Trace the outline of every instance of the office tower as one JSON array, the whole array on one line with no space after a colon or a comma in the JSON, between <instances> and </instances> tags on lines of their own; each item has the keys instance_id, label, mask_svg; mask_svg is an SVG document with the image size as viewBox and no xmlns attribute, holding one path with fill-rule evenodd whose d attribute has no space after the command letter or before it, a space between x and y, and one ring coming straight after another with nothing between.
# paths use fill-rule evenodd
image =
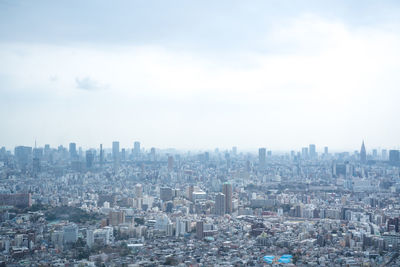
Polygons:
<instances>
[{"instance_id":1,"label":"office tower","mask_svg":"<svg viewBox=\"0 0 400 267\"><path fill-rule=\"evenodd\" d=\"M70 243L74 243L77 241L78 237L78 227L76 224L72 223L71 224L64 226L63 231L63 236L64 242L65 244Z\"/></svg>"},{"instance_id":2,"label":"office tower","mask_svg":"<svg viewBox=\"0 0 400 267\"><path fill-rule=\"evenodd\" d=\"M225 158L227 165L228 170L230 167L230 154L229 153L225 153Z\"/></svg>"},{"instance_id":3,"label":"office tower","mask_svg":"<svg viewBox=\"0 0 400 267\"><path fill-rule=\"evenodd\" d=\"M122 162L125 162L126 158L126 152L125 148L122 148L121 151L121 158Z\"/></svg>"},{"instance_id":4,"label":"office tower","mask_svg":"<svg viewBox=\"0 0 400 267\"><path fill-rule=\"evenodd\" d=\"M196 236L199 240L200 239L204 238L204 222L202 221L197 221L196 224Z\"/></svg>"},{"instance_id":5,"label":"office tower","mask_svg":"<svg viewBox=\"0 0 400 267\"><path fill-rule=\"evenodd\" d=\"M204 155L204 159L207 163L209 160L209 152L205 152Z\"/></svg>"},{"instance_id":6,"label":"office tower","mask_svg":"<svg viewBox=\"0 0 400 267\"><path fill-rule=\"evenodd\" d=\"M232 152L233 156L236 156L237 154L237 147L235 146L233 147L232 148Z\"/></svg>"},{"instance_id":7,"label":"office tower","mask_svg":"<svg viewBox=\"0 0 400 267\"><path fill-rule=\"evenodd\" d=\"M77 153L76 147L76 143L70 143L69 146L69 150L70 160L75 160L78 154Z\"/></svg>"},{"instance_id":8,"label":"office tower","mask_svg":"<svg viewBox=\"0 0 400 267\"><path fill-rule=\"evenodd\" d=\"M195 186L191 185L188 187L188 197L190 201L193 201L193 197L194 187Z\"/></svg>"},{"instance_id":9,"label":"office tower","mask_svg":"<svg viewBox=\"0 0 400 267\"><path fill-rule=\"evenodd\" d=\"M315 144L310 144L309 147L309 155L311 159L315 159L316 157L316 148Z\"/></svg>"},{"instance_id":10,"label":"office tower","mask_svg":"<svg viewBox=\"0 0 400 267\"><path fill-rule=\"evenodd\" d=\"M43 148L36 148L36 146L33 150L33 158L37 158L41 160L43 157Z\"/></svg>"},{"instance_id":11,"label":"office tower","mask_svg":"<svg viewBox=\"0 0 400 267\"><path fill-rule=\"evenodd\" d=\"M91 248L93 246L94 242L94 230L92 229L87 229L86 234L86 243L89 248Z\"/></svg>"},{"instance_id":12,"label":"office tower","mask_svg":"<svg viewBox=\"0 0 400 267\"><path fill-rule=\"evenodd\" d=\"M186 222L180 218L177 218L176 221L176 229L175 234L177 237L180 236L184 235L186 232Z\"/></svg>"},{"instance_id":13,"label":"office tower","mask_svg":"<svg viewBox=\"0 0 400 267\"><path fill-rule=\"evenodd\" d=\"M134 157L139 157L140 155L140 142L136 141L134 143L134 150L133 148Z\"/></svg>"},{"instance_id":14,"label":"office tower","mask_svg":"<svg viewBox=\"0 0 400 267\"><path fill-rule=\"evenodd\" d=\"M23 208L30 207L32 204L31 194L29 193L22 193L18 194L0 194L0 205L14 206L19 208Z\"/></svg>"},{"instance_id":15,"label":"office tower","mask_svg":"<svg viewBox=\"0 0 400 267\"><path fill-rule=\"evenodd\" d=\"M400 159L400 155L399 150L390 150L389 153L389 159L390 163L399 163Z\"/></svg>"},{"instance_id":16,"label":"office tower","mask_svg":"<svg viewBox=\"0 0 400 267\"><path fill-rule=\"evenodd\" d=\"M173 170L174 160L173 156L169 155L171 156L168 156L168 170L171 171Z\"/></svg>"},{"instance_id":17,"label":"office tower","mask_svg":"<svg viewBox=\"0 0 400 267\"><path fill-rule=\"evenodd\" d=\"M232 213L232 186L231 184L226 182L226 183L223 184L223 192L222 192L225 196L225 212L228 214Z\"/></svg>"},{"instance_id":18,"label":"office tower","mask_svg":"<svg viewBox=\"0 0 400 267\"><path fill-rule=\"evenodd\" d=\"M161 187L160 190L160 199L163 201L168 201L173 199L173 190L171 188L167 187Z\"/></svg>"},{"instance_id":19,"label":"office tower","mask_svg":"<svg viewBox=\"0 0 400 267\"><path fill-rule=\"evenodd\" d=\"M33 171L35 174L39 173L41 169L40 160L39 158L33 158L33 164L32 162Z\"/></svg>"},{"instance_id":20,"label":"office tower","mask_svg":"<svg viewBox=\"0 0 400 267\"><path fill-rule=\"evenodd\" d=\"M151 160L154 161L156 160L156 149L153 147L152 147L150 152Z\"/></svg>"},{"instance_id":21,"label":"office tower","mask_svg":"<svg viewBox=\"0 0 400 267\"><path fill-rule=\"evenodd\" d=\"M251 171L251 163L248 159L246 162L246 170L249 174Z\"/></svg>"},{"instance_id":22,"label":"office tower","mask_svg":"<svg viewBox=\"0 0 400 267\"><path fill-rule=\"evenodd\" d=\"M142 198L143 194L143 188L141 184L136 184L135 187L135 198Z\"/></svg>"},{"instance_id":23,"label":"office tower","mask_svg":"<svg viewBox=\"0 0 400 267\"><path fill-rule=\"evenodd\" d=\"M31 162L32 158L32 147L22 146L16 146L14 150L14 154L16 158L18 164L21 170L26 171L29 163Z\"/></svg>"},{"instance_id":24,"label":"office tower","mask_svg":"<svg viewBox=\"0 0 400 267\"><path fill-rule=\"evenodd\" d=\"M324 154L327 155L328 155L329 151L328 153L328 148L326 145L324 148Z\"/></svg>"},{"instance_id":25,"label":"office tower","mask_svg":"<svg viewBox=\"0 0 400 267\"><path fill-rule=\"evenodd\" d=\"M104 160L104 153L102 144L100 144L100 157L99 155L100 159L99 158L100 161L100 166L103 166Z\"/></svg>"},{"instance_id":26,"label":"office tower","mask_svg":"<svg viewBox=\"0 0 400 267\"><path fill-rule=\"evenodd\" d=\"M86 167L87 169L91 169L93 166L94 159L94 155L93 151L89 150L87 150L86 153Z\"/></svg>"},{"instance_id":27,"label":"office tower","mask_svg":"<svg viewBox=\"0 0 400 267\"><path fill-rule=\"evenodd\" d=\"M307 147L303 147L302 150L301 158L302 156L302 158L307 159L309 155L308 154L308 148Z\"/></svg>"},{"instance_id":28,"label":"office tower","mask_svg":"<svg viewBox=\"0 0 400 267\"><path fill-rule=\"evenodd\" d=\"M360 154L360 159L361 163L366 163L367 160L365 159L367 158L366 155L366 151L364 141L362 143Z\"/></svg>"},{"instance_id":29,"label":"office tower","mask_svg":"<svg viewBox=\"0 0 400 267\"><path fill-rule=\"evenodd\" d=\"M387 160L387 151L388 150L384 149L382 151L382 160Z\"/></svg>"},{"instance_id":30,"label":"office tower","mask_svg":"<svg viewBox=\"0 0 400 267\"><path fill-rule=\"evenodd\" d=\"M266 148L259 148L259 167L260 169L264 169L266 164Z\"/></svg>"},{"instance_id":31,"label":"office tower","mask_svg":"<svg viewBox=\"0 0 400 267\"><path fill-rule=\"evenodd\" d=\"M372 155L375 160L378 156L378 154L377 149L373 149L372 154Z\"/></svg>"},{"instance_id":32,"label":"office tower","mask_svg":"<svg viewBox=\"0 0 400 267\"><path fill-rule=\"evenodd\" d=\"M118 141L114 141L113 143L112 141L112 154L114 162L119 162L120 155L119 154L119 143Z\"/></svg>"},{"instance_id":33,"label":"office tower","mask_svg":"<svg viewBox=\"0 0 400 267\"><path fill-rule=\"evenodd\" d=\"M109 214L109 225L116 226L120 224L126 223L125 222L125 212L123 211L111 211Z\"/></svg>"},{"instance_id":34,"label":"office tower","mask_svg":"<svg viewBox=\"0 0 400 267\"><path fill-rule=\"evenodd\" d=\"M225 195L222 193L217 193L217 194L215 198L215 213L216 215L223 216L225 213Z\"/></svg>"}]
</instances>

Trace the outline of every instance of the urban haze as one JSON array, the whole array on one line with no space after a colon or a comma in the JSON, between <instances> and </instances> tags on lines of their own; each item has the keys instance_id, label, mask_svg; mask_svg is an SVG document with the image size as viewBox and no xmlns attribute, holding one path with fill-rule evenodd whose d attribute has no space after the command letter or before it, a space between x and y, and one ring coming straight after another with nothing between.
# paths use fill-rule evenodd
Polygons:
<instances>
[{"instance_id":1,"label":"urban haze","mask_svg":"<svg viewBox=\"0 0 400 267\"><path fill-rule=\"evenodd\" d=\"M400 126L398 122L400 91L400 3L396 1L268 1L98 0L48 1L0 0L0 266L103 266L107 267L194 266L400 266Z\"/></svg>"}]
</instances>

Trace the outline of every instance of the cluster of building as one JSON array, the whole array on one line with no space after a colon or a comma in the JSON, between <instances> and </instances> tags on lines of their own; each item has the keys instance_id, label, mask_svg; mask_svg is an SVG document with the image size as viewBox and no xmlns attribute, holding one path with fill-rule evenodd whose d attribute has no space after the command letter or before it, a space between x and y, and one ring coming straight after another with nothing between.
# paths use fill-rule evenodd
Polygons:
<instances>
[{"instance_id":1,"label":"cluster of building","mask_svg":"<svg viewBox=\"0 0 400 267\"><path fill-rule=\"evenodd\" d=\"M264 261L264 255L291 255L289 266L400 266L399 250L400 246L400 159L398 150L373 150L368 154L364 142L359 152L329 153L327 146L318 154L315 144L287 153L273 153L265 148L260 148L258 154L250 152L238 152L236 147L226 151L183 152L174 150L142 149L139 142L135 142L132 149L120 148L119 142L112 142L112 149L89 149L84 151L73 143L67 147L52 148L48 145L38 148L19 146L12 152L2 147L0 153L0 265L15 266L156 266L163 265L186 266L262 266L270 264Z\"/></svg>"}]
</instances>

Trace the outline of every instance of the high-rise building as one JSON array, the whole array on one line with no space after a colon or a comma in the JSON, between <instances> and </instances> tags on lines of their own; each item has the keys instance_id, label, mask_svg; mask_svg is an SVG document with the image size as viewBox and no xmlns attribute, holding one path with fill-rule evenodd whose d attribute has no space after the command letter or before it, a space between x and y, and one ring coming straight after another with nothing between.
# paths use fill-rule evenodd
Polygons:
<instances>
[{"instance_id":1,"label":"high-rise building","mask_svg":"<svg viewBox=\"0 0 400 267\"><path fill-rule=\"evenodd\" d=\"M395 164L399 163L400 161L400 154L399 150L390 150L389 153L389 159L390 163Z\"/></svg>"},{"instance_id":2,"label":"high-rise building","mask_svg":"<svg viewBox=\"0 0 400 267\"><path fill-rule=\"evenodd\" d=\"M233 147L232 148L232 152L233 156L236 156L237 154L237 147L235 146Z\"/></svg>"},{"instance_id":3,"label":"high-rise building","mask_svg":"<svg viewBox=\"0 0 400 267\"><path fill-rule=\"evenodd\" d=\"M119 143L118 141L114 141L113 143L112 141L112 154L114 162L119 162L120 155L119 154L120 150L119 149Z\"/></svg>"},{"instance_id":4,"label":"high-rise building","mask_svg":"<svg viewBox=\"0 0 400 267\"><path fill-rule=\"evenodd\" d=\"M87 169L91 169L93 166L94 158L94 154L92 150L87 150L86 153L86 167Z\"/></svg>"},{"instance_id":5,"label":"high-rise building","mask_svg":"<svg viewBox=\"0 0 400 267\"><path fill-rule=\"evenodd\" d=\"M16 158L18 164L21 169L25 171L30 163L32 159L32 147L22 146L16 146L14 150L14 154Z\"/></svg>"},{"instance_id":6,"label":"high-rise building","mask_svg":"<svg viewBox=\"0 0 400 267\"><path fill-rule=\"evenodd\" d=\"M375 160L378 156L378 152L377 149L373 149L372 154L372 155Z\"/></svg>"},{"instance_id":7,"label":"high-rise building","mask_svg":"<svg viewBox=\"0 0 400 267\"><path fill-rule=\"evenodd\" d=\"M111 211L109 214L109 224L113 226L116 226L120 224L125 223L125 212L123 211Z\"/></svg>"},{"instance_id":8,"label":"high-rise building","mask_svg":"<svg viewBox=\"0 0 400 267\"><path fill-rule=\"evenodd\" d=\"M309 155L311 159L315 159L317 156L316 152L316 148L315 144L310 144L309 147Z\"/></svg>"},{"instance_id":9,"label":"high-rise building","mask_svg":"<svg viewBox=\"0 0 400 267\"><path fill-rule=\"evenodd\" d=\"M100 144L100 157L99 155L100 159L99 157L100 165L101 166L103 166L104 160L104 153L102 144Z\"/></svg>"},{"instance_id":10,"label":"high-rise building","mask_svg":"<svg viewBox=\"0 0 400 267\"><path fill-rule=\"evenodd\" d=\"M360 152L360 159L361 163L366 163L367 159L366 151L364 142L363 140Z\"/></svg>"},{"instance_id":11,"label":"high-rise building","mask_svg":"<svg viewBox=\"0 0 400 267\"><path fill-rule=\"evenodd\" d=\"M225 182L222 189L223 193L225 196L225 212L228 214L232 213L233 208L232 205L232 184Z\"/></svg>"},{"instance_id":12,"label":"high-rise building","mask_svg":"<svg viewBox=\"0 0 400 267\"><path fill-rule=\"evenodd\" d=\"M171 171L173 170L174 160L173 156L169 155L171 156L168 156L168 170Z\"/></svg>"},{"instance_id":13,"label":"high-rise building","mask_svg":"<svg viewBox=\"0 0 400 267\"><path fill-rule=\"evenodd\" d=\"M6 205L22 208L30 207L32 204L31 194L29 193L21 193L19 194L0 194L0 205Z\"/></svg>"},{"instance_id":14,"label":"high-rise building","mask_svg":"<svg viewBox=\"0 0 400 267\"><path fill-rule=\"evenodd\" d=\"M221 216L223 216L225 213L225 195L222 193L217 193L215 199L215 214Z\"/></svg>"},{"instance_id":15,"label":"high-rise building","mask_svg":"<svg viewBox=\"0 0 400 267\"><path fill-rule=\"evenodd\" d=\"M324 154L327 155L329 154L329 151L327 146L325 146L324 149Z\"/></svg>"},{"instance_id":16,"label":"high-rise building","mask_svg":"<svg viewBox=\"0 0 400 267\"><path fill-rule=\"evenodd\" d=\"M89 248L91 248L93 246L94 242L94 230L92 229L87 229L86 234L86 242Z\"/></svg>"},{"instance_id":17,"label":"high-rise building","mask_svg":"<svg viewBox=\"0 0 400 267\"><path fill-rule=\"evenodd\" d=\"M387 160L387 150L386 149L382 149L382 153L381 157L382 155L382 160Z\"/></svg>"},{"instance_id":18,"label":"high-rise building","mask_svg":"<svg viewBox=\"0 0 400 267\"><path fill-rule=\"evenodd\" d=\"M193 185L189 185L188 190L188 197L190 201L193 201L193 197L194 187Z\"/></svg>"},{"instance_id":19,"label":"high-rise building","mask_svg":"<svg viewBox=\"0 0 400 267\"><path fill-rule=\"evenodd\" d=\"M77 155L78 156L76 148L76 143L70 143L69 146L69 151L70 159L71 161L76 159Z\"/></svg>"},{"instance_id":20,"label":"high-rise building","mask_svg":"<svg viewBox=\"0 0 400 267\"><path fill-rule=\"evenodd\" d=\"M151 158L152 161L156 161L156 149L153 147L152 146L150 154Z\"/></svg>"},{"instance_id":21,"label":"high-rise building","mask_svg":"<svg viewBox=\"0 0 400 267\"><path fill-rule=\"evenodd\" d=\"M78 227L76 224L72 223L71 224L64 226L63 231L63 237L64 243L75 243L78 239Z\"/></svg>"},{"instance_id":22,"label":"high-rise building","mask_svg":"<svg viewBox=\"0 0 400 267\"><path fill-rule=\"evenodd\" d=\"M196 224L196 237L199 239L203 239L204 237L204 222L202 221L197 221Z\"/></svg>"},{"instance_id":23,"label":"high-rise building","mask_svg":"<svg viewBox=\"0 0 400 267\"><path fill-rule=\"evenodd\" d=\"M121 151L121 158L122 162L125 162L126 158L126 152L125 148L122 148Z\"/></svg>"},{"instance_id":24,"label":"high-rise building","mask_svg":"<svg viewBox=\"0 0 400 267\"><path fill-rule=\"evenodd\" d=\"M259 159L259 165L260 169L264 169L266 164L266 148L259 148L259 155L258 153Z\"/></svg>"},{"instance_id":25,"label":"high-rise building","mask_svg":"<svg viewBox=\"0 0 400 267\"><path fill-rule=\"evenodd\" d=\"M135 198L142 198L143 194L143 188L141 184L136 184L135 187Z\"/></svg>"},{"instance_id":26,"label":"high-rise building","mask_svg":"<svg viewBox=\"0 0 400 267\"><path fill-rule=\"evenodd\" d=\"M139 157L140 155L140 142L136 141L135 140L134 145L133 151L134 157Z\"/></svg>"},{"instance_id":27,"label":"high-rise building","mask_svg":"<svg viewBox=\"0 0 400 267\"><path fill-rule=\"evenodd\" d=\"M161 187L160 190L160 199L163 201L168 201L173 199L173 190L171 188L167 187Z\"/></svg>"},{"instance_id":28,"label":"high-rise building","mask_svg":"<svg viewBox=\"0 0 400 267\"><path fill-rule=\"evenodd\" d=\"M309 153L307 152L309 152L307 147L303 147L302 150L301 156L303 159L307 159L309 157Z\"/></svg>"}]
</instances>

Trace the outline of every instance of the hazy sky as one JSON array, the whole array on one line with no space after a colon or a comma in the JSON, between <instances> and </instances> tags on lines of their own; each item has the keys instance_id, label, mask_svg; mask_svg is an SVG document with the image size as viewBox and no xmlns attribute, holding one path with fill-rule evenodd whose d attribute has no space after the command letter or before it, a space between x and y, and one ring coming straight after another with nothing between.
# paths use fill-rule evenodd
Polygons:
<instances>
[{"instance_id":1,"label":"hazy sky","mask_svg":"<svg viewBox=\"0 0 400 267\"><path fill-rule=\"evenodd\" d=\"M237 146L239 150L264 146L272 150L298 149L314 142L319 150L326 145L333 149L359 149L363 138L368 149L378 147L387 148L398 147L400 143L400 5L399 1L190 1L81 1L26 1L0 0L0 144L12 148L16 145L33 145L36 138L39 146L49 143L53 146L73 141L84 148L97 146L101 143L110 147L113 140L119 140L122 147L132 147L135 140L140 140L143 146L210 149Z\"/></svg>"}]
</instances>

